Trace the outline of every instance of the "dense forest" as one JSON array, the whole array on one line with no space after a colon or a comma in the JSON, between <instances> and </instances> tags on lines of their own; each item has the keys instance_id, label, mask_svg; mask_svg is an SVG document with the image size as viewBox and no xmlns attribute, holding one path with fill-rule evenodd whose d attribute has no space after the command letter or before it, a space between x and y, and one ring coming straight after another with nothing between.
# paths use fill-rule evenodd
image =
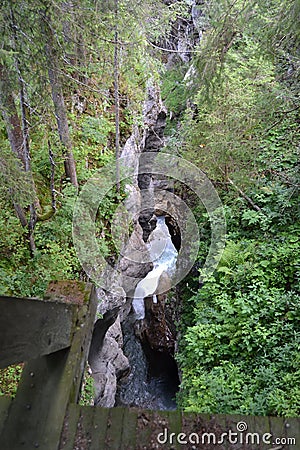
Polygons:
<instances>
[{"instance_id":1,"label":"dense forest","mask_svg":"<svg viewBox=\"0 0 300 450\"><path fill-rule=\"evenodd\" d=\"M98 169L113 165L134 129L143 127L143 107L148 80L160 87L162 100L168 112L164 151L192 162L209 178L222 200L227 225L225 249L214 273L207 275L202 269L210 242L210 220L205 208L194 201L191 193L175 185L175 193L181 194L193 209L201 238L201 243L193 270L176 288L180 303L179 340L176 358L182 379L176 404L185 411L263 415L298 416L300 412L299 241L299 172L300 0L177 0L82 0L3 0L1 7L0 86L0 164L1 168L0 189L0 295L42 298L49 281L67 279L88 281L75 252L72 237L73 208L78 194L86 182ZM112 237L111 217L126 194L117 181L98 212L97 229L100 250L106 258L113 258L116 251ZM15 389L13 382L22 368L18 367L1 371L0 396ZM183 51L179 47L179 29L186 33Z\"/></svg>"}]
</instances>

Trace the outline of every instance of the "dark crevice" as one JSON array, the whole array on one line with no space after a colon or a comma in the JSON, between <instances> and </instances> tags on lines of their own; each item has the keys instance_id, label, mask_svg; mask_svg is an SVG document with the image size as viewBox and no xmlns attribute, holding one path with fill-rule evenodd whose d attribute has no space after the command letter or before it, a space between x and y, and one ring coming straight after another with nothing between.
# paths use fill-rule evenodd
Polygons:
<instances>
[{"instance_id":1,"label":"dark crevice","mask_svg":"<svg viewBox=\"0 0 300 450\"><path fill-rule=\"evenodd\" d=\"M165 218L165 222L168 228L172 242L178 253L181 247L181 234L180 229L176 221L172 216L166 215Z\"/></svg>"},{"instance_id":2,"label":"dark crevice","mask_svg":"<svg viewBox=\"0 0 300 450\"><path fill-rule=\"evenodd\" d=\"M162 351L154 350L148 345L145 342L142 346L148 363L148 383L155 383L157 390L157 396L163 396L166 409L176 409L176 395L179 389L180 382L179 378L177 365L173 355L168 351Z\"/></svg>"}]
</instances>

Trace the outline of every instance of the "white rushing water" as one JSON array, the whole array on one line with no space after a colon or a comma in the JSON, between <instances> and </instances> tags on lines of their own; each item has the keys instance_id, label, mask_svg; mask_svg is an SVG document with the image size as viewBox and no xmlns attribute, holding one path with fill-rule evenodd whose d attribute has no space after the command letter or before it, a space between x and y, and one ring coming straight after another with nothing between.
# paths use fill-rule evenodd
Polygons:
<instances>
[{"instance_id":1,"label":"white rushing water","mask_svg":"<svg viewBox=\"0 0 300 450\"><path fill-rule=\"evenodd\" d=\"M178 253L172 242L168 227L167 227L164 216L159 216L157 220L156 228L151 232L147 246L154 266L152 270L148 273L146 277L137 284L134 295L133 303L132 303L137 320L144 319L145 314L144 297L153 296L153 301L157 302L156 292L159 284L159 280L163 272L165 272L171 277L175 270Z\"/></svg>"}]
</instances>

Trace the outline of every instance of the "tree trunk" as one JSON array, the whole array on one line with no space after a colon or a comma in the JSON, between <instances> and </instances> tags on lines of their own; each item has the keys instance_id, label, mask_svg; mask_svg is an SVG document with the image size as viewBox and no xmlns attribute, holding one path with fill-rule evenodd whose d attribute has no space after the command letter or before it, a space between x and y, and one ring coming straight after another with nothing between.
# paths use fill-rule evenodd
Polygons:
<instances>
[{"instance_id":1,"label":"tree trunk","mask_svg":"<svg viewBox=\"0 0 300 450\"><path fill-rule=\"evenodd\" d=\"M120 110L119 87L119 55L118 32L118 0L115 0L115 34L114 41L115 39L114 46L114 89L115 111L115 140L116 172L116 189L119 194L120 188L120 167L119 163L120 149Z\"/></svg>"},{"instance_id":2,"label":"tree trunk","mask_svg":"<svg viewBox=\"0 0 300 450\"><path fill-rule=\"evenodd\" d=\"M24 146L22 130L21 124L19 118L12 93L10 88L9 81L9 74L3 65L0 64L0 103L2 115L5 123L9 141L11 148L13 152L18 158L22 163L24 170L25 168L25 163Z\"/></svg>"},{"instance_id":3,"label":"tree trunk","mask_svg":"<svg viewBox=\"0 0 300 450\"><path fill-rule=\"evenodd\" d=\"M37 192L31 170L30 146L29 141L29 127L27 117L27 106L25 98L25 85L20 66L21 66L18 55L19 48L18 43L17 32L16 34L17 27L12 6L10 9L11 28L13 47L16 55L15 60L15 65L18 77L19 85L20 105L22 124L23 147L23 151L25 167L26 172L30 173L30 179L34 195L34 199L29 208L30 210L30 215L28 223L28 239L31 255L33 256L36 250L34 238L34 230L37 220L37 209L40 210L40 204L38 198Z\"/></svg>"},{"instance_id":4,"label":"tree trunk","mask_svg":"<svg viewBox=\"0 0 300 450\"><path fill-rule=\"evenodd\" d=\"M0 65L0 74L1 78L0 87L0 106L3 118L5 123L9 141L12 151L17 157L20 162L21 169L27 172L28 168L29 154L26 158L25 141L24 136L20 120L17 111L13 96L11 91L11 87L9 81L9 71L2 65ZM36 213L34 204L30 204L30 220L28 221L24 210L21 205L14 201L12 202L17 216L23 228L28 228L28 233L26 237L28 242L31 255L33 255L36 249L33 233L35 222ZM10 190L12 198L16 196L14 194L16 191L13 186Z\"/></svg>"},{"instance_id":5,"label":"tree trunk","mask_svg":"<svg viewBox=\"0 0 300 450\"><path fill-rule=\"evenodd\" d=\"M67 119L66 111L63 94L59 80L56 72L54 68L49 67L48 70L49 78L51 86L52 96L54 106L58 129L60 140L64 148L64 158L65 156L64 164L66 177L70 179L71 183L76 187L78 187L76 168L75 162L72 150L72 146Z\"/></svg>"},{"instance_id":6,"label":"tree trunk","mask_svg":"<svg viewBox=\"0 0 300 450\"><path fill-rule=\"evenodd\" d=\"M66 110L61 81L59 75L59 66L55 43L55 39L49 15L46 12L43 18L43 28L44 32L46 56L47 58L48 72L51 89L52 97L60 140L63 146L64 152L64 164L66 176L75 187L78 187L76 168L75 162L72 150L72 144L69 130Z\"/></svg>"}]
</instances>

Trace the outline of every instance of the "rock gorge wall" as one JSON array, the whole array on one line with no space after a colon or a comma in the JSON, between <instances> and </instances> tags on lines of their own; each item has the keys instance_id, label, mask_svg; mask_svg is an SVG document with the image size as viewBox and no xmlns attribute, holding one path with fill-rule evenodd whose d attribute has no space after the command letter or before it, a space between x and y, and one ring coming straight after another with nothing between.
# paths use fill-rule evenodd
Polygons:
<instances>
[{"instance_id":1,"label":"rock gorge wall","mask_svg":"<svg viewBox=\"0 0 300 450\"><path fill-rule=\"evenodd\" d=\"M133 183L127 186L127 190L130 195L127 206L133 217L133 232L117 264L116 271L120 274L112 282L112 289L109 293L101 289L96 290L99 300L98 313L103 316L95 324L89 358L89 362L95 382L95 404L106 407L114 407L118 382L130 372L131 368L128 360L123 351L123 336L121 324L126 320L131 310L132 296L136 285L153 267L151 263L136 262L135 252L147 253L147 248L145 242L151 232L155 227L154 203L150 209L148 204L143 206L143 193L148 192L153 183L151 174L139 173L139 155L143 152L158 152L164 144L163 134L166 122L166 110L162 103L158 86L149 82L147 90L147 99L143 108L144 124L142 134L137 127L126 143L120 157L126 158L126 162L134 171ZM147 334L148 326L145 322L142 333ZM133 286L131 276L135 278L136 282Z\"/></svg>"}]
</instances>

